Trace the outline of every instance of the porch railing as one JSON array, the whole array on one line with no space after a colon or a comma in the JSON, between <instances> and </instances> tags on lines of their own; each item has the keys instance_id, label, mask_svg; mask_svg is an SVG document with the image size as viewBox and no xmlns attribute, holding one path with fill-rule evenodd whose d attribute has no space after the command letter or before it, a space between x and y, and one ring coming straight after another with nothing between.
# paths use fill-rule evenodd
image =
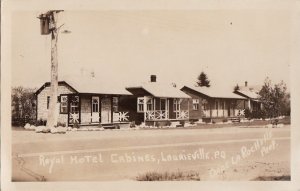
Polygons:
<instances>
[{"instance_id":1,"label":"porch railing","mask_svg":"<svg viewBox=\"0 0 300 191\"><path fill-rule=\"evenodd\" d=\"M189 119L189 111L187 110L179 110L181 111L176 111L176 119Z\"/></svg>"},{"instance_id":2,"label":"porch railing","mask_svg":"<svg viewBox=\"0 0 300 191\"><path fill-rule=\"evenodd\" d=\"M129 112L113 112L113 122L128 122L129 120Z\"/></svg>"},{"instance_id":3,"label":"porch railing","mask_svg":"<svg viewBox=\"0 0 300 191\"><path fill-rule=\"evenodd\" d=\"M127 111L124 111L120 112L113 112L113 116L112 116L111 115L111 112L106 112L104 115L100 113L95 113L97 114L93 115L89 112L81 112L80 115L77 111L77 113L69 113L69 124L74 124L75 122L80 123L101 123L101 121L105 123L106 123L105 121L109 122L110 124L111 120L111 117L112 117L112 123L113 122L128 122L129 120L129 112Z\"/></svg>"},{"instance_id":4,"label":"porch railing","mask_svg":"<svg viewBox=\"0 0 300 191\"><path fill-rule=\"evenodd\" d=\"M164 120L169 119L169 112L165 110L154 110L152 111L146 111L144 116L145 118L145 120Z\"/></svg>"}]
</instances>

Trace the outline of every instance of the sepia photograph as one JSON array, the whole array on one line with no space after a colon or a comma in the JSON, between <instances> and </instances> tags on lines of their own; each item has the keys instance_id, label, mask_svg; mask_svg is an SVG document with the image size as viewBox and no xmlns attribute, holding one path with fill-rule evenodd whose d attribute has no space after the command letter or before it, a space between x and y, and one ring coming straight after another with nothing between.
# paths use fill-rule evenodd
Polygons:
<instances>
[{"instance_id":1,"label":"sepia photograph","mask_svg":"<svg viewBox=\"0 0 300 191\"><path fill-rule=\"evenodd\" d=\"M293 83L291 79L293 30L293 24L291 7L268 9L264 8L234 9L180 9L176 8L140 9L69 9L63 6L44 8L37 7L33 9L17 9L9 12L9 51L10 83L6 85L9 89L8 101L11 107L6 128L11 141L10 146L10 174L8 178L11 183L58 182L144 182L205 182L209 181L286 182L293 180L292 149L292 124L291 106Z\"/></svg>"}]
</instances>

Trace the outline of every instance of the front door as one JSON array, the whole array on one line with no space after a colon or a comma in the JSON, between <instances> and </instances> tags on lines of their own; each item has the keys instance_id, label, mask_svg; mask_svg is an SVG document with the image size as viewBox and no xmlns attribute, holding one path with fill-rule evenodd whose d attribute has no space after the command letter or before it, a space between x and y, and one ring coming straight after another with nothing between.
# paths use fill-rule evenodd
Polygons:
<instances>
[{"instance_id":1,"label":"front door","mask_svg":"<svg viewBox=\"0 0 300 191\"><path fill-rule=\"evenodd\" d=\"M99 123L99 97L93 96L92 99L92 122L95 123Z\"/></svg>"},{"instance_id":2,"label":"front door","mask_svg":"<svg viewBox=\"0 0 300 191\"><path fill-rule=\"evenodd\" d=\"M160 100L160 106L162 107L159 109L164 111L167 110L167 99L163 99L165 98L161 99Z\"/></svg>"},{"instance_id":3,"label":"front door","mask_svg":"<svg viewBox=\"0 0 300 191\"><path fill-rule=\"evenodd\" d=\"M101 101L101 123L111 123L111 98L102 98Z\"/></svg>"}]
</instances>

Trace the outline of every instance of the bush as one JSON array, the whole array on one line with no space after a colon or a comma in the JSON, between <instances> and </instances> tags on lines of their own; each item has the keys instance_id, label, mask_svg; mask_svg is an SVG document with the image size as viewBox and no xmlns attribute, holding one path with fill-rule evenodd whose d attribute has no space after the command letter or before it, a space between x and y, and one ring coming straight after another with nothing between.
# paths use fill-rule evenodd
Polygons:
<instances>
[{"instance_id":1,"label":"bush","mask_svg":"<svg viewBox=\"0 0 300 191\"><path fill-rule=\"evenodd\" d=\"M46 126L47 122L47 120L40 119L36 121L35 126Z\"/></svg>"},{"instance_id":2,"label":"bush","mask_svg":"<svg viewBox=\"0 0 300 191\"><path fill-rule=\"evenodd\" d=\"M78 128L76 129L80 128L80 127L77 121L75 121L73 125L73 128Z\"/></svg>"},{"instance_id":3,"label":"bush","mask_svg":"<svg viewBox=\"0 0 300 191\"><path fill-rule=\"evenodd\" d=\"M135 121L131 121L133 122L130 122L130 128L134 128L136 125L135 126Z\"/></svg>"},{"instance_id":4,"label":"bush","mask_svg":"<svg viewBox=\"0 0 300 191\"><path fill-rule=\"evenodd\" d=\"M229 119L225 118L221 121L224 123L228 122L228 120Z\"/></svg>"},{"instance_id":5,"label":"bush","mask_svg":"<svg viewBox=\"0 0 300 191\"><path fill-rule=\"evenodd\" d=\"M171 126L171 121L167 121L166 124L166 126Z\"/></svg>"},{"instance_id":6,"label":"bush","mask_svg":"<svg viewBox=\"0 0 300 191\"><path fill-rule=\"evenodd\" d=\"M245 114L245 118L250 119L252 118L252 112L248 109L250 108L246 108L244 112Z\"/></svg>"},{"instance_id":7,"label":"bush","mask_svg":"<svg viewBox=\"0 0 300 191\"><path fill-rule=\"evenodd\" d=\"M179 121L180 125L184 126L185 125L185 121L180 121L180 123Z\"/></svg>"},{"instance_id":8,"label":"bush","mask_svg":"<svg viewBox=\"0 0 300 191\"><path fill-rule=\"evenodd\" d=\"M252 113L252 118L261 119L259 118L265 119L266 115L265 111L263 110L253 110Z\"/></svg>"},{"instance_id":9,"label":"bush","mask_svg":"<svg viewBox=\"0 0 300 191\"><path fill-rule=\"evenodd\" d=\"M154 125L156 127L160 127L159 123L157 122L155 122Z\"/></svg>"},{"instance_id":10,"label":"bush","mask_svg":"<svg viewBox=\"0 0 300 191\"><path fill-rule=\"evenodd\" d=\"M116 124L114 125L115 129L120 129L120 125L118 124Z\"/></svg>"},{"instance_id":11,"label":"bush","mask_svg":"<svg viewBox=\"0 0 300 191\"><path fill-rule=\"evenodd\" d=\"M191 120L189 121L191 125L195 124L195 120Z\"/></svg>"},{"instance_id":12,"label":"bush","mask_svg":"<svg viewBox=\"0 0 300 191\"><path fill-rule=\"evenodd\" d=\"M57 124L57 128L59 126L66 127L66 123L58 122Z\"/></svg>"}]
</instances>

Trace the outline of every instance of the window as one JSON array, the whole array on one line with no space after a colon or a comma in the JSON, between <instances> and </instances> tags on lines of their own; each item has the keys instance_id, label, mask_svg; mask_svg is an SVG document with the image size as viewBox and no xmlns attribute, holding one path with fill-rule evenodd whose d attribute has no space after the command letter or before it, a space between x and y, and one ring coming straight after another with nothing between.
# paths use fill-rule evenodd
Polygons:
<instances>
[{"instance_id":1,"label":"window","mask_svg":"<svg viewBox=\"0 0 300 191\"><path fill-rule=\"evenodd\" d=\"M50 100L50 96L47 96L47 109L49 109Z\"/></svg>"},{"instance_id":2,"label":"window","mask_svg":"<svg viewBox=\"0 0 300 191\"><path fill-rule=\"evenodd\" d=\"M208 108L208 103L206 99L202 99L202 106L203 110L207 110Z\"/></svg>"},{"instance_id":3,"label":"window","mask_svg":"<svg viewBox=\"0 0 300 191\"><path fill-rule=\"evenodd\" d=\"M68 111L67 112L68 108L68 97L66 96L61 96L61 97L60 112L63 113L67 113Z\"/></svg>"},{"instance_id":4,"label":"window","mask_svg":"<svg viewBox=\"0 0 300 191\"><path fill-rule=\"evenodd\" d=\"M95 113L99 112L99 97L93 97L92 100L92 112L96 112Z\"/></svg>"},{"instance_id":5,"label":"window","mask_svg":"<svg viewBox=\"0 0 300 191\"><path fill-rule=\"evenodd\" d=\"M147 100L147 111L152 111L153 109L153 99L149 98Z\"/></svg>"},{"instance_id":6,"label":"window","mask_svg":"<svg viewBox=\"0 0 300 191\"><path fill-rule=\"evenodd\" d=\"M178 99L174 99L173 105L174 111L174 112L179 111L180 111L180 100Z\"/></svg>"},{"instance_id":7,"label":"window","mask_svg":"<svg viewBox=\"0 0 300 191\"><path fill-rule=\"evenodd\" d=\"M193 101L193 110L198 110L199 108L199 99L195 99L191 100Z\"/></svg>"},{"instance_id":8,"label":"window","mask_svg":"<svg viewBox=\"0 0 300 191\"><path fill-rule=\"evenodd\" d=\"M71 101L70 106L70 113L78 113L79 111L79 96L75 96L69 101Z\"/></svg>"},{"instance_id":9,"label":"window","mask_svg":"<svg viewBox=\"0 0 300 191\"><path fill-rule=\"evenodd\" d=\"M139 97L137 100L137 112L144 112L144 98L143 97Z\"/></svg>"},{"instance_id":10,"label":"window","mask_svg":"<svg viewBox=\"0 0 300 191\"><path fill-rule=\"evenodd\" d=\"M218 109L218 105L219 105L218 101L215 101L215 107L217 111Z\"/></svg>"},{"instance_id":11,"label":"window","mask_svg":"<svg viewBox=\"0 0 300 191\"><path fill-rule=\"evenodd\" d=\"M118 112L118 104L119 100L118 97L113 97L113 110L114 112Z\"/></svg>"}]
</instances>

